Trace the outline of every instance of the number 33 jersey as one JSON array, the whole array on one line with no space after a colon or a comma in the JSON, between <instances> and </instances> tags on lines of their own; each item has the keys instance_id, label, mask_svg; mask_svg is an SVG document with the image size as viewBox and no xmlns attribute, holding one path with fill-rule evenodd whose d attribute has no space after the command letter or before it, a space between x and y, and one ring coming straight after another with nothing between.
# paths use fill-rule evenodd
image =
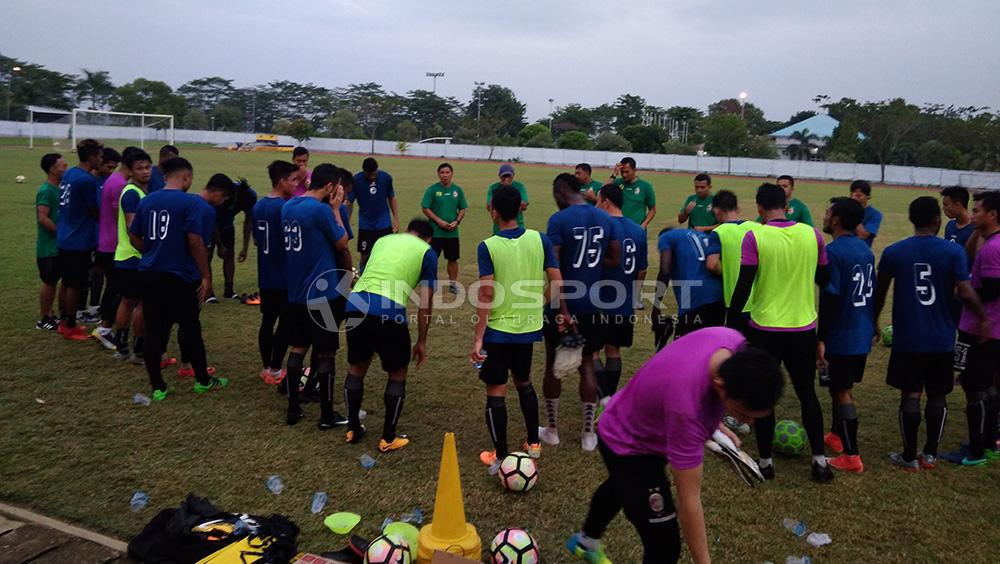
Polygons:
<instances>
[{"instance_id":1,"label":"number 33 jersey","mask_svg":"<svg viewBox=\"0 0 1000 564\"><path fill-rule=\"evenodd\" d=\"M875 258L867 243L851 233L838 238L826 246L830 281L824 292L837 298L837 313L830 325L830 329L825 342L827 355L842 356L864 355L870 352L874 327Z\"/></svg>"}]
</instances>

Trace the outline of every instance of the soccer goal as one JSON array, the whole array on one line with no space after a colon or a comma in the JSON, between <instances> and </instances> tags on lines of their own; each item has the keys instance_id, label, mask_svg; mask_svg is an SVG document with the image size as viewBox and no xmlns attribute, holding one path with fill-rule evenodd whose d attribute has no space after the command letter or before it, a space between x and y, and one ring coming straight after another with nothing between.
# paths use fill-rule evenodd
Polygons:
<instances>
[{"instance_id":1,"label":"soccer goal","mask_svg":"<svg viewBox=\"0 0 1000 564\"><path fill-rule=\"evenodd\" d=\"M103 140L118 140L136 142L140 147L145 148L145 142L164 143L174 144L174 127L175 119L173 115L159 114L134 113L85 109L75 109L71 111L70 130L71 147L75 147L79 139L92 138Z\"/></svg>"},{"instance_id":2,"label":"soccer goal","mask_svg":"<svg viewBox=\"0 0 1000 564\"><path fill-rule=\"evenodd\" d=\"M58 147L65 143L69 143L69 134L72 111L40 106L27 106L28 116L28 128L29 148L34 148L36 145Z\"/></svg>"}]
</instances>

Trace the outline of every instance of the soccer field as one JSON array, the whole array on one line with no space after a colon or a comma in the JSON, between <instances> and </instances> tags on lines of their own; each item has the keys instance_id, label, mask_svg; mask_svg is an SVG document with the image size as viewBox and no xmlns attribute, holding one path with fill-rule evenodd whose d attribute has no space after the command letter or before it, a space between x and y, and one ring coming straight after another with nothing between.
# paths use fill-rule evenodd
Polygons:
<instances>
[{"instance_id":1,"label":"soccer field","mask_svg":"<svg viewBox=\"0 0 1000 564\"><path fill-rule=\"evenodd\" d=\"M116 362L93 341L76 343L36 330L38 281L34 257L34 194L43 176L37 162L45 151L0 144L0 222L6 227L0 247L6 320L0 329L0 499L129 539L161 508L177 505L192 490L227 511L286 514L301 527L300 548L315 551L339 549L347 540L328 531L308 509L314 491L326 491L330 499L323 515L344 509L364 515L356 533L373 538L383 520L420 506L428 514L433 505L442 434L456 432L467 516L486 544L503 527L525 527L538 539L546 562L569 561L562 542L582 525L592 491L606 477L598 454L581 452L578 439L580 414L574 385L566 385L561 408L562 445L543 449L538 487L526 495L507 494L476 458L490 444L483 419L484 388L467 361L472 338L471 305L441 311L430 329L428 364L410 375L400 429L414 440L408 448L388 454L377 453L378 432L370 433L364 445L345 446L342 431L318 431L318 406L306 405L307 418L294 428L285 426L285 400L259 379L258 308L231 301L203 307L202 319L209 363L232 382L226 390L196 397L187 380L169 400L146 407L131 404L134 392L150 393L144 369ZM829 485L809 482L809 456L776 459L777 480L747 489L721 461L708 457L702 494L711 553L715 562L783 562L787 554L806 554L827 562L995 562L1000 530L993 524L1000 488L1000 464L970 469L943 464L937 470L908 474L891 467L885 452L899 449L897 394L883 382L889 349L879 346L870 354L866 378L854 392L860 416L859 442L866 469L862 475L840 475ZM497 162L455 162L455 182L464 188L471 207L461 228L462 254L461 282L476 280L475 247L491 230L484 202L486 185L496 180ZM182 147L182 155L193 162L197 189L215 172L247 177L261 196L270 190L264 166L280 153L249 153ZM403 225L418 214L423 188L435 182L437 161L386 157L378 162L394 179ZM935 193L913 188L875 187L873 204L886 215L874 251L911 233L905 207L915 196ZM524 218L529 227L541 230L555 208L550 188L558 167L514 165L532 200ZM659 210L651 232L676 221L677 208L692 189L691 174L639 173L655 186ZM638 562L642 549L629 523L620 515L606 534L607 553L614 562ZM847 183L801 183L795 189L819 223L829 197L847 194ZM951 411L941 448L950 451L965 437L964 396L959 389L948 398ZM367 376L365 407L372 427L381 429L384 376L375 363ZM735 190L746 218L756 217L752 196L761 179L716 177L713 188ZM652 335L647 324L636 327L636 346L623 353L625 379L652 354ZM815 550L783 529L782 517L802 518L811 530L829 533L834 543ZM236 292L256 291L255 249L236 269ZM313 154L310 165L328 162L359 171L362 155ZM790 384L777 410L778 418L801 419ZM520 412L510 409L509 435L512 446L524 440ZM150 493L150 507L139 513L129 512L129 499L136 489ZM263 484L271 474L281 475L286 489L273 496ZM538 345L532 376L540 393L543 355ZM338 397L346 369L343 340L336 370ZM357 459L367 452L378 461L372 470L363 470ZM655 242L650 234L650 281L656 278ZM829 397L819 389L826 425L830 425ZM222 289L220 260L215 260L216 292ZM163 372L169 383L178 383L173 370ZM29 179L23 184L14 183L20 173ZM754 454L752 437L744 445Z\"/></svg>"}]
</instances>

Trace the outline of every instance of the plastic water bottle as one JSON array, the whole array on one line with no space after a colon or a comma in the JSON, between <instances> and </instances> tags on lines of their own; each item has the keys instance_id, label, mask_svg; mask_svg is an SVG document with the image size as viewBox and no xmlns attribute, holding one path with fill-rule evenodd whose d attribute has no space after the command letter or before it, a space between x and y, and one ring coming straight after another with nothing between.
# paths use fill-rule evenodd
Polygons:
<instances>
[{"instance_id":1,"label":"plastic water bottle","mask_svg":"<svg viewBox=\"0 0 1000 564\"><path fill-rule=\"evenodd\" d=\"M808 555L800 556L789 555L786 558L785 564L812 564L812 559Z\"/></svg>"},{"instance_id":2,"label":"plastic water bottle","mask_svg":"<svg viewBox=\"0 0 1000 564\"><path fill-rule=\"evenodd\" d=\"M423 512L420 507L415 507L411 513L406 513L401 516L400 520L406 522L416 525L422 525L424 520Z\"/></svg>"},{"instance_id":3,"label":"plastic water bottle","mask_svg":"<svg viewBox=\"0 0 1000 564\"><path fill-rule=\"evenodd\" d=\"M274 494L280 494L283 490L284 485L279 475L273 475L268 477L266 481L266 488Z\"/></svg>"},{"instance_id":4,"label":"plastic water bottle","mask_svg":"<svg viewBox=\"0 0 1000 564\"><path fill-rule=\"evenodd\" d=\"M376 461L372 457L367 454L362 454L359 460L361 465L364 469L369 470L376 465Z\"/></svg>"},{"instance_id":5,"label":"plastic water bottle","mask_svg":"<svg viewBox=\"0 0 1000 564\"><path fill-rule=\"evenodd\" d=\"M250 532L248 524L242 519L238 519L234 524L233 529L231 536L236 537L241 537L246 535Z\"/></svg>"},{"instance_id":6,"label":"plastic water bottle","mask_svg":"<svg viewBox=\"0 0 1000 564\"><path fill-rule=\"evenodd\" d=\"M380 532L384 532L385 528L387 527L394 522L392 518L390 517L386 517L382 523L380 527Z\"/></svg>"},{"instance_id":7,"label":"plastic water bottle","mask_svg":"<svg viewBox=\"0 0 1000 564\"><path fill-rule=\"evenodd\" d=\"M311 507L311 513L316 514L320 513L323 509L328 499L327 493L323 492L316 492L312 498Z\"/></svg>"},{"instance_id":8,"label":"plastic water bottle","mask_svg":"<svg viewBox=\"0 0 1000 564\"><path fill-rule=\"evenodd\" d=\"M793 534L797 537L802 537L807 533L806 524L802 521L796 520L788 518L784 518L782 522L784 528Z\"/></svg>"},{"instance_id":9,"label":"plastic water bottle","mask_svg":"<svg viewBox=\"0 0 1000 564\"><path fill-rule=\"evenodd\" d=\"M814 547L820 547L831 543L832 541L831 537L825 533L821 533L813 532L808 535L807 539L807 543Z\"/></svg>"},{"instance_id":10,"label":"plastic water bottle","mask_svg":"<svg viewBox=\"0 0 1000 564\"><path fill-rule=\"evenodd\" d=\"M138 512L145 508L149 500L149 496L145 492L139 491L135 491L131 499L130 503L130 507L133 512Z\"/></svg>"},{"instance_id":11,"label":"plastic water bottle","mask_svg":"<svg viewBox=\"0 0 1000 564\"><path fill-rule=\"evenodd\" d=\"M136 392L133 397L133 404L137 405L148 406L151 404L151 399L147 396L141 393Z\"/></svg>"},{"instance_id":12,"label":"plastic water bottle","mask_svg":"<svg viewBox=\"0 0 1000 564\"><path fill-rule=\"evenodd\" d=\"M483 365L483 364L482 360L478 362L473 362L472 364L473 368L477 371L481 369ZM485 350L480 350L479 352L481 356L486 357L487 355L487 351Z\"/></svg>"}]
</instances>

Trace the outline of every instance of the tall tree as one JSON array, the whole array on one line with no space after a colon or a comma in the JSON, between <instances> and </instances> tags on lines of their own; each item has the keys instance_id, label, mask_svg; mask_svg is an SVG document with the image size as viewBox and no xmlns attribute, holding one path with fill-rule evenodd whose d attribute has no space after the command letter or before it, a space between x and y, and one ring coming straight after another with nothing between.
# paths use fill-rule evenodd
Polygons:
<instances>
[{"instance_id":1,"label":"tall tree","mask_svg":"<svg viewBox=\"0 0 1000 564\"><path fill-rule=\"evenodd\" d=\"M737 115L730 113L716 113L707 117L703 120L701 128L706 137L706 150L711 154L731 157L740 153L748 138L747 127L744 121Z\"/></svg>"},{"instance_id":2,"label":"tall tree","mask_svg":"<svg viewBox=\"0 0 1000 564\"><path fill-rule=\"evenodd\" d=\"M432 131L442 131L450 134L458 127L462 116L462 107L460 102L452 97L442 97L433 92L419 89L408 92L406 97L404 115L417 127L417 137L429 137L428 133Z\"/></svg>"},{"instance_id":3,"label":"tall tree","mask_svg":"<svg viewBox=\"0 0 1000 564\"><path fill-rule=\"evenodd\" d=\"M659 127L636 124L627 127L620 131L620 135L629 141L633 151L641 153L659 153L663 152L663 143L668 139L665 131Z\"/></svg>"},{"instance_id":4,"label":"tall tree","mask_svg":"<svg viewBox=\"0 0 1000 564\"><path fill-rule=\"evenodd\" d=\"M106 71L93 71L85 68L81 69L83 74L76 82L74 86L74 92L77 105L82 105L84 101L88 101L90 105L90 109L98 109L107 107L111 98L115 92L115 87L111 82L109 73Z\"/></svg>"},{"instance_id":5,"label":"tall tree","mask_svg":"<svg viewBox=\"0 0 1000 564\"><path fill-rule=\"evenodd\" d=\"M494 84L479 89L478 93L474 90L469 103L466 107L466 116L475 121L479 115L480 122L481 136L491 131L492 127L485 127L481 120L489 118L491 126L500 125L493 134L499 137L514 136L526 125L525 116L526 106L518 100L511 89Z\"/></svg>"},{"instance_id":6,"label":"tall tree","mask_svg":"<svg viewBox=\"0 0 1000 564\"><path fill-rule=\"evenodd\" d=\"M785 127L795 124L817 115L817 112L812 110L803 110L797 112L790 117L784 124Z\"/></svg>"},{"instance_id":7,"label":"tall tree","mask_svg":"<svg viewBox=\"0 0 1000 564\"><path fill-rule=\"evenodd\" d=\"M361 84L351 84L343 92L344 102L358 117L358 123L371 140L371 151L374 152L374 144L378 134L384 131L384 126L400 113L403 108L403 99L392 92L386 92L381 85L374 83L365 83Z\"/></svg>"},{"instance_id":8,"label":"tall tree","mask_svg":"<svg viewBox=\"0 0 1000 564\"><path fill-rule=\"evenodd\" d=\"M920 110L916 106L907 103L901 97L891 100L865 103L859 106L856 113L859 127L866 137L870 147L880 166L881 172L881 182L885 181L885 167L894 153L907 136L917 125L920 118Z\"/></svg>"},{"instance_id":9,"label":"tall tree","mask_svg":"<svg viewBox=\"0 0 1000 564\"><path fill-rule=\"evenodd\" d=\"M646 100L639 96L628 94L621 94L614 103L615 120L614 126L619 135L627 127L633 125L641 124L643 116L647 108Z\"/></svg>"},{"instance_id":10,"label":"tall tree","mask_svg":"<svg viewBox=\"0 0 1000 564\"><path fill-rule=\"evenodd\" d=\"M566 132L582 132L586 137L594 133L594 119L592 111L576 102L565 106L558 107L551 113L550 118L552 122L553 133L560 135Z\"/></svg>"},{"instance_id":11,"label":"tall tree","mask_svg":"<svg viewBox=\"0 0 1000 564\"><path fill-rule=\"evenodd\" d=\"M185 99L177 94L164 82L140 78L118 87L111 99L112 108L116 111L142 113L171 114L180 119L186 114L187 106Z\"/></svg>"},{"instance_id":12,"label":"tall tree","mask_svg":"<svg viewBox=\"0 0 1000 564\"><path fill-rule=\"evenodd\" d=\"M358 115L350 110L343 108L336 112L326 120L326 134L334 138L351 139L359 139L364 138L364 133L358 124L359 120Z\"/></svg>"},{"instance_id":13,"label":"tall tree","mask_svg":"<svg viewBox=\"0 0 1000 564\"><path fill-rule=\"evenodd\" d=\"M0 115L6 119L9 106L11 119L25 119L27 105L37 105L69 110L73 107L75 76L51 71L42 66L14 59L0 54L0 94L2 101L0 108ZM13 67L19 67L21 71L13 71Z\"/></svg>"},{"instance_id":14,"label":"tall tree","mask_svg":"<svg viewBox=\"0 0 1000 564\"><path fill-rule=\"evenodd\" d=\"M190 107L199 109L205 112L210 112L221 104L232 101L237 93L232 80L216 76L195 79L186 83L177 89L177 94L183 96Z\"/></svg>"},{"instance_id":15,"label":"tall tree","mask_svg":"<svg viewBox=\"0 0 1000 564\"><path fill-rule=\"evenodd\" d=\"M807 127L792 133L789 138L796 143L788 148L793 150L799 160L808 160L812 149L820 139L818 135L812 132Z\"/></svg>"},{"instance_id":16,"label":"tall tree","mask_svg":"<svg viewBox=\"0 0 1000 564\"><path fill-rule=\"evenodd\" d=\"M741 107L740 100L733 98L724 99L712 104L708 108L708 115L711 116L719 114L730 114L738 117L742 117L745 122L749 134L756 135L766 135L780 128L781 122L773 122L766 119L763 111L752 103L747 102Z\"/></svg>"}]
</instances>

